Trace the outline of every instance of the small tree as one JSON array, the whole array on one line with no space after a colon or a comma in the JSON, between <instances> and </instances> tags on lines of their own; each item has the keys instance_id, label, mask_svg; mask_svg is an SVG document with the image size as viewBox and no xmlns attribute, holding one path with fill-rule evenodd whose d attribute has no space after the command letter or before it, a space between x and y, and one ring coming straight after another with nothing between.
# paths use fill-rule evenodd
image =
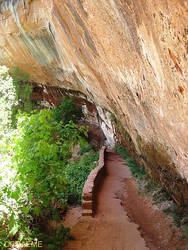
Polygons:
<instances>
[{"instance_id":1,"label":"small tree","mask_svg":"<svg viewBox=\"0 0 188 250\"><path fill-rule=\"evenodd\" d=\"M64 124L66 124L71 120L75 123L76 123L80 120L82 115L82 111L80 107L79 109L74 103L74 98L69 98L65 96L64 95L61 106L59 107L55 107L54 109L55 119L58 121L63 121Z\"/></svg>"}]
</instances>

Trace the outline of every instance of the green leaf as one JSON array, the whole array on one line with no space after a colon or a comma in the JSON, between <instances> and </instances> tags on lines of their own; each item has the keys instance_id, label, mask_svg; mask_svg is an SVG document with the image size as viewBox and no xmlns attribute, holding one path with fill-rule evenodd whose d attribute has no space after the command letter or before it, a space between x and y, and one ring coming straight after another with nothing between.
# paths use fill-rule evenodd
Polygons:
<instances>
[{"instance_id":1,"label":"green leaf","mask_svg":"<svg viewBox=\"0 0 188 250\"><path fill-rule=\"evenodd\" d=\"M20 241L22 241L24 237L24 233L20 233L19 238Z\"/></svg>"},{"instance_id":2,"label":"green leaf","mask_svg":"<svg viewBox=\"0 0 188 250\"><path fill-rule=\"evenodd\" d=\"M14 236L18 231L19 229L19 225L17 224L15 225L14 225L10 232L9 233L9 234Z\"/></svg>"},{"instance_id":3,"label":"green leaf","mask_svg":"<svg viewBox=\"0 0 188 250\"><path fill-rule=\"evenodd\" d=\"M34 177L31 177L27 178L27 181L31 188L33 188L35 183L35 178Z\"/></svg>"},{"instance_id":4,"label":"green leaf","mask_svg":"<svg viewBox=\"0 0 188 250\"><path fill-rule=\"evenodd\" d=\"M9 228L12 228L15 222L14 215L15 214L12 214L9 219Z\"/></svg>"},{"instance_id":5,"label":"green leaf","mask_svg":"<svg viewBox=\"0 0 188 250\"><path fill-rule=\"evenodd\" d=\"M40 208L37 206L35 206L33 210L35 215L39 216L40 212Z\"/></svg>"},{"instance_id":6,"label":"green leaf","mask_svg":"<svg viewBox=\"0 0 188 250\"><path fill-rule=\"evenodd\" d=\"M19 198L19 194L16 190L15 192L12 192L11 197L12 198L16 200L16 202Z\"/></svg>"},{"instance_id":7,"label":"green leaf","mask_svg":"<svg viewBox=\"0 0 188 250\"><path fill-rule=\"evenodd\" d=\"M32 201L33 197L34 196L30 193L29 195L28 193L28 201Z\"/></svg>"},{"instance_id":8,"label":"green leaf","mask_svg":"<svg viewBox=\"0 0 188 250\"><path fill-rule=\"evenodd\" d=\"M56 248L54 244L48 244L48 249L55 249Z\"/></svg>"},{"instance_id":9,"label":"green leaf","mask_svg":"<svg viewBox=\"0 0 188 250\"><path fill-rule=\"evenodd\" d=\"M27 207L23 207L22 210L24 214L28 214L31 208L30 206L25 206Z\"/></svg>"}]
</instances>

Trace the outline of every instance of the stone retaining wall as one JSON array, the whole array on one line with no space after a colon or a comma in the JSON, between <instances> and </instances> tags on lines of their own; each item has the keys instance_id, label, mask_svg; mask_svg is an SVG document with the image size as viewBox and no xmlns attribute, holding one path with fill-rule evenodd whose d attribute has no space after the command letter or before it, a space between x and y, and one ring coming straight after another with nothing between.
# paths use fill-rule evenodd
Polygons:
<instances>
[{"instance_id":1,"label":"stone retaining wall","mask_svg":"<svg viewBox=\"0 0 188 250\"><path fill-rule=\"evenodd\" d=\"M104 176L105 170L104 160L106 147L104 146L100 149L99 163L97 167L91 171L85 183L82 194L82 216L90 216L94 215L95 208L96 204L95 194L98 187L103 176Z\"/></svg>"}]
</instances>

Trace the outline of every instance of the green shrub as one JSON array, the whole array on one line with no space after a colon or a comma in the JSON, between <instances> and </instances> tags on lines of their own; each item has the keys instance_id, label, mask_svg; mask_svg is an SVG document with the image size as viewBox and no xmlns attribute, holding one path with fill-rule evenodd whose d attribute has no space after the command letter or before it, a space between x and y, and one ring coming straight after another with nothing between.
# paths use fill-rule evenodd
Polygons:
<instances>
[{"instance_id":1,"label":"green shrub","mask_svg":"<svg viewBox=\"0 0 188 250\"><path fill-rule=\"evenodd\" d=\"M14 107L18 104L17 99L15 88L14 86L12 77L9 74L9 70L8 68L4 66L0 66L0 137L1 139L3 135L4 137L4 132L7 133L10 129L12 122L12 111Z\"/></svg>"},{"instance_id":2,"label":"green shrub","mask_svg":"<svg viewBox=\"0 0 188 250\"><path fill-rule=\"evenodd\" d=\"M19 110L26 113L30 114L33 109L34 111L35 105L31 100L32 92L32 86L29 82L29 78L30 78L29 74L23 72L17 67L16 67L12 70L11 74L16 95L16 100L17 102L12 109L12 125L15 129L16 125L16 117L18 113Z\"/></svg>"},{"instance_id":3,"label":"green shrub","mask_svg":"<svg viewBox=\"0 0 188 250\"><path fill-rule=\"evenodd\" d=\"M164 190L148 176L144 168L145 167L139 166L138 167L134 160L130 157L124 148L119 146L116 146L115 148L125 160L132 173L133 176L138 183L140 190L138 191L143 192L151 196L152 196L153 202L153 204L158 204L166 200L170 201L171 200L172 200L168 193Z\"/></svg>"},{"instance_id":4,"label":"green shrub","mask_svg":"<svg viewBox=\"0 0 188 250\"><path fill-rule=\"evenodd\" d=\"M36 218L50 218L52 212L56 206L64 210L67 203L67 182L63 172L71 155L72 146L83 140L81 134L85 134L87 137L87 130L84 126L79 127L71 121L65 125L64 123L55 121L54 117L53 110L42 110L39 112L35 112L30 115L26 114L19 115L17 127L11 146L11 153L13 156L13 163L12 167L16 172L10 183L3 187L0 197L0 204L4 206L8 212L7 216L1 217L1 223L6 229L0 232L1 236L5 231L7 236L19 238L23 236L25 238L31 238L33 234L31 226Z\"/></svg>"},{"instance_id":5,"label":"green shrub","mask_svg":"<svg viewBox=\"0 0 188 250\"><path fill-rule=\"evenodd\" d=\"M86 147L84 144L83 148L82 146L78 153L78 155L83 155L83 154L88 152L92 150L93 148L94 147L90 144L89 143Z\"/></svg>"},{"instance_id":6,"label":"green shrub","mask_svg":"<svg viewBox=\"0 0 188 250\"><path fill-rule=\"evenodd\" d=\"M184 226L184 233L187 238L188 236L188 224Z\"/></svg>"},{"instance_id":7,"label":"green shrub","mask_svg":"<svg viewBox=\"0 0 188 250\"><path fill-rule=\"evenodd\" d=\"M54 229L49 232L48 235L46 233L42 238L42 239L46 246L47 244L47 249L62 249L65 245L66 241L69 240L73 239L70 233L70 229L68 228L64 228L64 227L62 224L61 227L58 229Z\"/></svg>"},{"instance_id":8,"label":"green shrub","mask_svg":"<svg viewBox=\"0 0 188 250\"><path fill-rule=\"evenodd\" d=\"M18 67L14 67L11 72L10 75L11 73L12 78L16 80L17 81L22 82L29 81L30 75L27 73L22 72Z\"/></svg>"},{"instance_id":9,"label":"green shrub","mask_svg":"<svg viewBox=\"0 0 188 250\"><path fill-rule=\"evenodd\" d=\"M62 102L62 103L59 107L55 107L54 110L55 120L60 122L61 120L65 124L69 122L71 120L76 123L79 121L82 115L82 111L81 108L76 107L76 106L73 101L74 101L74 98L69 98L64 96Z\"/></svg>"},{"instance_id":10,"label":"green shrub","mask_svg":"<svg viewBox=\"0 0 188 250\"><path fill-rule=\"evenodd\" d=\"M67 179L68 203L71 204L80 204L82 199L82 190L89 174L93 168L94 170L94 168L98 165L99 154L95 152L91 151L83 156L81 159L67 166L64 171L66 179Z\"/></svg>"},{"instance_id":11,"label":"green shrub","mask_svg":"<svg viewBox=\"0 0 188 250\"><path fill-rule=\"evenodd\" d=\"M172 199L166 191L164 190L149 177L146 173L143 167L141 167L137 166L133 159L129 156L124 148L119 146L114 147L119 154L124 158L131 171L133 175L133 176L137 182L139 187L142 191L143 192L151 196L152 198L153 204L161 205L164 201L171 201L171 202L168 208L162 210L164 212L173 218L173 222L174 222L176 226L181 227L182 233L182 237L181 235L180 240L184 240L188 235L188 208L186 207L182 207L178 206L174 203L173 203Z\"/></svg>"},{"instance_id":12,"label":"green shrub","mask_svg":"<svg viewBox=\"0 0 188 250\"><path fill-rule=\"evenodd\" d=\"M40 232L45 222L50 219L57 220L60 216L59 212L65 211L68 201L74 200L74 203L81 200L82 186L91 170L95 165L97 154L92 152L87 156L83 156L78 165L82 172L77 169L77 164L68 165L72 152L72 148L79 142L83 150L82 154L90 150L89 147L84 149L85 139L87 136L87 128L83 126L80 127L74 123L79 120L81 116L81 110L75 107L72 99L64 98L61 106L57 107L53 110L47 110L33 111L33 105L31 101L32 88L29 84L29 75L22 72L17 68L12 72L12 77L10 76L6 67L0 67L0 170L0 248L5 249L4 245L5 241L16 240L23 241L32 240L35 238L40 240L44 235ZM60 247L64 245L66 239L71 238L68 229L62 228L58 231L53 231L46 242L49 248ZM76 178L76 174L79 180L74 182Z\"/></svg>"},{"instance_id":13,"label":"green shrub","mask_svg":"<svg viewBox=\"0 0 188 250\"><path fill-rule=\"evenodd\" d=\"M135 162L128 154L125 149L126 148L124 148L120 146L116 146L115 148L118 153L124 158L131 171L133 176L137 179L141 180L145 179L145 178L147 175L145 171L144 167L140 166L138 166Z\"/></svg>"}]
</instances>

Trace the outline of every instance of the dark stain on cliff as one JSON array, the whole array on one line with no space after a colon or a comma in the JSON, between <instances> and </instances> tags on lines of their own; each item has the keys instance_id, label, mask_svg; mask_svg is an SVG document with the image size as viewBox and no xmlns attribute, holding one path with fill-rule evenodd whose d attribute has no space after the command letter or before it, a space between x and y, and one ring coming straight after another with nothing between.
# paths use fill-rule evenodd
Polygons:
<instances>
[{"instance_id":1,"label":"dark stain on cliff","mask_svg":"<svg viewBox=\"0 0 188 250\"><path fill-rule=\"evenodd\" d=\"M96 55L98 55L95 45L85 25L79 15L76 11L74 7L70 4L67 4L67 5L73 16L77 24L83 29L85 38L87 44L94 53Z\"/></svg>"},{"instance_id":2,"label":"dark stain on cliff","mask_svg":"<svg viewBox=\"0 0 188 250\"><path fill-rule=\"evenodd\" d=\"M76 48L73 46L73 42L69 34L70 34L70 30L67 24L65 19L64 18L60 13L58 9L58 7L57 7L52 11L55 13L53 13L56 17L58 21L58 25L61 26L61 27L68 39L68 40L73 48ZM61 20L60 18L61 16Z\"/></svg>"},{"instance_id":3,"label":"dark stain on cliff","mask_svg":"<svg viewBox=\"0 0 188 250\"><path fill-rule=\"evenodd\" d=\"M120 10L126 23L129 31L129 38L131 42L137 53L141 56L141 52L139 42L139 38L137 34L137 28L136 23L135 23L131 20L134 20L131 15L134 14L129 11L131 10L127 8L127 6L122 7L124 8L119 8L119 12ZM121 1L122 3L122 5L127 5L127 2ZM128 3L129 1L129 5L131 4L129 0ZM135 11L134 15L136 13Z\"/></svg>"},{"instance_id":4,"label":"dark stain on cliff","mask_svg":"<svg viewBox=\"0 0 188 250\"><path fill-rule=\"evenodd\" d=\"M54 40L56 40L55 37L55 33L50 22L49 21L48 27L51 34Z\"/></svg>"},{"instance_id":5,"label":"dark stain on cliff","mask_svg":"<svg viewBox=\"0 0 188 250\"><path fill-rule=\"evenodd\" d=\"M59 61L59 57L54 40L54 38L52 34L47 31L47 29L42 29L36 33L32 33L32 32L29 34L25 33L23 34L21 33L19 37L31 53L41 65L47 66L51 64L52 62L57 61L55 62Z\"/></svg>"},{"instance_id":6,"label":"dark stain on cliff","mask_svg":"<svg viewBox=\"0 0 188 250\"><path fill-rule=\"evenodd\" d=\"M21 0L0 0L0 13L2 13L2 11L7 10L11 10L10 7L11 6L12 6L14 10L16 8L18 3L21 2ZM24 9L26 5L26 1L28 0L22 0L23 6L24 4Z\"/></svg>"},{"instance_id":7,"label":"dark stain on cliff","mask_svg":"<svg viewBox=\"0 0 188 250\"><path fill-rule=\"evenodd\" d=\"M82 0L77 0L79 7L85 16L86 17L88 17L88 15L84 8L83 9Z\"/></svg>"},{"instance_id":8,"label":"dark stain on cliff","mask_svg":"<svg viewBox=\"0 0 188 250\"><path fill-rule=\"evenodd\" d=\"M52 29L52 27L50 23L49 24L48 29L44 28L36 32L31 32L29 33L25 32L23 28L20 23L19 18L17 11L17 6L19 2L23 3L24 9L26 6L26 1L16 0L11 1L7 0L5 1L1 1L0 4L0 9L12 11L15 19L15 21L20 31L19 39L20 37L20 39L24 44L30 52L40 64L44 66L54 73L54 68L50 65L56 63L59 61L59 55L56 48L55 41L55 35Z\"/></svg>"},{"instance_id":9,"label":"dark stain on cliff","mask_svg":"<svg viewBox=\"0 0 188 250\"><path fill-rule=\"evenodd\" d=\"M61 27L67 38L70 44L71 45L80 61L83 62L83 60L80 53L78 49L74 44L73 38L71 36L71 31L66 21L66 18L59 10L57 6L53 11L55 13L53 13L56 17L58 21L58 25ZM61 58L62 60L64 59L62 58Z\"/></svg>"}]
</instances>

